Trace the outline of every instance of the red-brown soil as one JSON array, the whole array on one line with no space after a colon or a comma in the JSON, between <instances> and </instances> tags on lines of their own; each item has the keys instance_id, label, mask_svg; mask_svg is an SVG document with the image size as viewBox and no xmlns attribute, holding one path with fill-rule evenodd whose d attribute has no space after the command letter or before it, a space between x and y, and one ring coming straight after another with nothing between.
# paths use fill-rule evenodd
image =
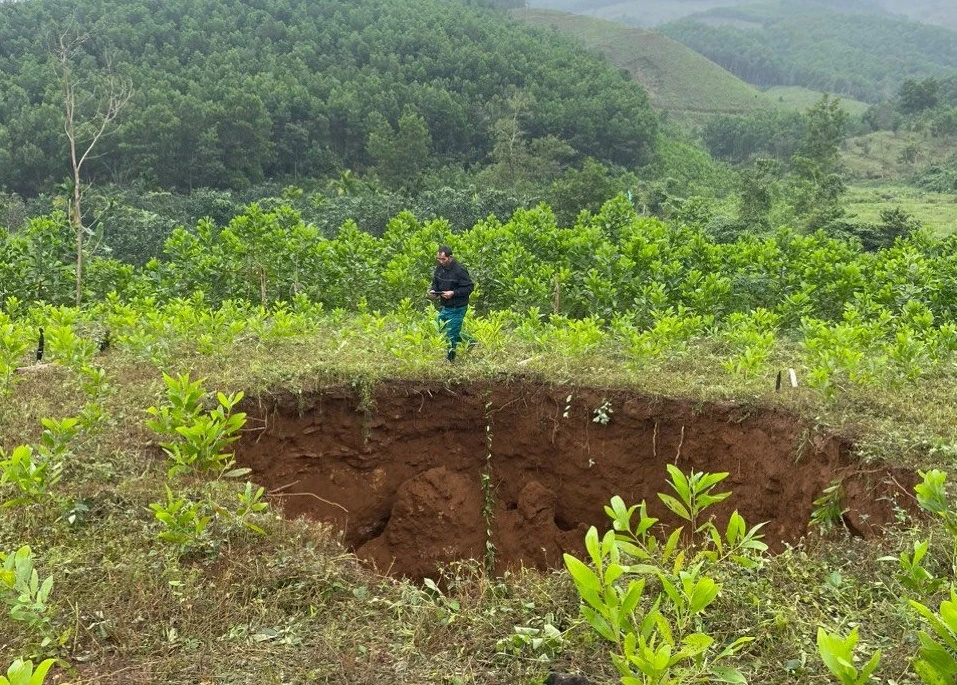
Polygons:
<instances>
[{"instance_id":1,"label":"red-brown soil","mask_svg":"<svg viewBox=\"0 0 957 685\"><path fill-rule=\"evenodd\" d=\"M846 525L854 534L872 536L894 517L896 506L910 508L914 473L893 467L857 464L850 454L850 443L838 437L816 434L792 416L777 411L726 404L701 404L647 397L625 390L559 387L515 382L503 384L444 385L417 383L381 383L364 403L353 389L330 390L310 397L286 396L246 403L250 429L238 448L237 461L254 469L254 478L281 500L285 514L331 521L343 531L346 543L382 570L414 578L434 576L437 563L485 556L487 527L483 514L487 500L481 477L489 468L493 508L491 539L496 549L498 570L521 564L543 568L560 566L562 552L581 554L587 526L610 527L603 509L613 495L620 495L628 505L646 500L650 514L676 524L655 493L668 492L666 464L675 463L684 471L730 472L718 491L732 490L734 496L710 510L722 526L734 508L752 525L765 520L764 537L775 549L806 534L815 499L835 480L842 481ZM595 410L607 400L613 411L606 426L594 422Z\"/></svg>"}]
</instances>

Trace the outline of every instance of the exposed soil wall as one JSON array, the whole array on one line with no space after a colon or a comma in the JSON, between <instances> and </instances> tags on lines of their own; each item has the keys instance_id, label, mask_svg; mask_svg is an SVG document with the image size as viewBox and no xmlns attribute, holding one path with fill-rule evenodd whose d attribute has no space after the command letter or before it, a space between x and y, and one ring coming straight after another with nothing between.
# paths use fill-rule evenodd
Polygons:
<instances>
[{"instance_id":1,"label":"exposed soil wall","mask_svg":"<svg viewBox=\"0 0 957 685\"><path fill-rule=\"evenodd\" d=\"M765 539L775 548L805 535L814 501L834 479L843 481L845 523L854 534L873 535L894 516L896 506L908 508L915 475L902 469L857 464L849 457L849 444L838 437L817 435L789 415L769 410L646 398L629 391L548 386L520 383L450 386L415 383L381 384L364 400L352 389L331 390L311 397L287 396L265 402L246 402L250 429L237 449L237 461L254 470L254 478L281 499L286 516L306 516L335 523L358 554L383 570L415 578L434 576L437 563L485 556L487 527L484 514L491 510L491 533L499 570L520 564L543 568L560 566L562 551L581 554L587 526L609 527L603 507L617 493L630 505L646 499L649 512L669 524L676 523L655 494L668 491L665 464L672 463L687 471L730 472L721 489L735 494L713 510L720 523L736 508L750 525L766 520ZM595 410L607 401L612 411L607 425L594 422ZM491 488L483 487L483 473L489 473Z\"/></svg>"}]
</instances>

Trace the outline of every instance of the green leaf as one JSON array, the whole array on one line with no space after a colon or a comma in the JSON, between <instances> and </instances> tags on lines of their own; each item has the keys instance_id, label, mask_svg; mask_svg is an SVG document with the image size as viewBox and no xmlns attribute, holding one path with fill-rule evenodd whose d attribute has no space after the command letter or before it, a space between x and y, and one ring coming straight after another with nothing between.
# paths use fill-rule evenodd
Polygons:
<instances>
[{"instance_id":1,"label":"green leaf","mask_svg":"<svg viewBox=\"0 0 957 685\"><path fill-rule=\"evenodd\" d=\"M565 563L575 583L580 586L591 590L597 593L602 592L602 585L600 580L596 574L587 566L575 557L566 553L562 555Z\"/></svg>"},{"instance_id":2,"label":"green leaf","mask_svg":"<svg viewBox=\"0 0 957 685\"><path fill-rule=\"evenodd\" d=\"M237 478L245 476L252 472L252 469L243 467L245 468L238 468L232 469L228 471L223 474L223 478Z\"/></svg>"},{"instance_id":3,"label":"green leaf","mask_svg":"<svg viewBox=\"0 0 957 685\"><path fill-rule=\"evenodd\" d=\"M866 683L870 680L870 676L876 671L880 663L881 651L878 649L872 656L865 666L861 670L859 678L860 683Z\"/></svg>"},{"instance_id":4,"label":"green leaf","mask_svg":"<svg viewBox=\"0 0 957 685\"><path fill-rule=\"evenodd\" d=\"M669 495L658 492L658 496L661 500L670 510L683 519L687 521L691 521L692 517L690 512L683 504L673 497Z\"/></svg>"},{"instance_id":5,"label":"green leaf","mask_svg":"<svg viewBox=\"0 0 957 685\"><path fill-rule=\"evenodd\" d=\"M627 555L638 559L645 560L649 559L650 555L640 547L626 539L616 538L616 543L620 552Z\"/></svg>"},{"instance_id":6,"label":"green leaf","mask_svg":"<svg viewBox=\"0 0 957 685\"><path fill-rule=\"evenodd\" d=\"M681 597L674 585L664 574L659 572L658 577L662 585L662 588L670 599L674 607L682 607L682 602Z\"/></svg>"},{"instance_id":7,"label":"green leaf","mask_svg":"<svg viewBox=\"0 0 957 685\"><path fill-rule=\"evenodd\" d=\"M729 683L737 685L747 685L747 680L739 670L721 666L712 666L710 672L712 679L718 682Z\"/></svg>"},{"instance_id":8,"label":"green leaf","mask_svg":"<svg viewBox=\"0 0 957 685\"><path fill-rule=\"evenodd\" d=\"M586 620L599 635L611 642L618 643L618 635L613 631L608 622L600 614L590 607L586 606L581 606L581 612Z\"/></svg>"},{"instance_id":9,"label":"green leaf","mask_svg":"<svg viewBox=\"0 0 957 685\"><path fill-rule=\"evenodd\" d=\"M689 609L691 614L696 614L702 611L714 601L720 591L721 586L708 577L702 577L695 585L689 601Z\"/></svg>"},{"instance_id":10,"label":"green leaf","mask_svg":"<svg viewBox=\"0 0 957 685\"><path fill-rule=\"evenodd\" d=\"M703 653L708 650L715 640L712 637L703 633L693 633L682 639L682 643L685 647L681 653L688 657L693 657Z\"/></svg>"},{"instance_id":11,"label":"green leaf","mask_svg":"<svg viewBox=\"0 0 957 685\"><path fill-rule=\"evenodd\" d=\"M600 545L597 528L593 526L586 532L585 541L586 549L593 563L596 567L601 567L601 562Z\"/></svg>"},{"instance_id":12,"label":"green leaf","mask_svg":"<svg viewBox=\"0 0 957 685\"><path fill-rule=\"evenodd\" d=\"M267 535L266 531L258 525L248 522L244 521L243 524L246 528L258 534L263 536Z\"/></svg>"},{"instance_id":13,"label":"green leaf","mask_svg":"<svg viewBox=\"0 0 957 685\"><path fill-rule=\"evenodd\" d=\"M604 578L604 585L609 586L612 584L624 573L625 569L619 564L611 564L605 569Z\"/></svg>"},{"instance_id":14,"label":"green leaf","mask_svg":"<svg viewBox=\"0 0 957 685\"><path fill-rule=\"evenodd\" d=\"M624 615L630 615L634 610L641 598L645 585L644 579L639 580L632 580L629 584L628 589L621 603L621 613Z\"/></svg>"},{"instance_id":15,"label":"green leaf","mask_svg":"<svg viewBox=\"0 0 957 685\"><path fill-rule=\"evenodd\" d=\"M731 496L732 492L727 492L723 493L720 493L716 495L706 494L701 495L697 498L698 512L714 504L717 504Z\"/></svg>"},{"instance_id":16,"label":"green leaf","mask_svg":"<svg viewBox=\"0 0 957 685\"><path fill-rule=\"evenodd\" d=\"M915 671L925 685L953 685L953 681L949 678L945 676L940 672L930 663L920 659L918 659L911 663Z\"/></svg>"},{"instance_id":17,"label":"green leaf","mask_svg":"<svg viewBox=\"0 0 957 685\"><path fill-rule=\"evenodd\" d=\"M683 528L678 528L669 536L661 555L663 561L667 561L674 553L677 548Z\"/></svg>"},{"instance_id":18,"label":"green leaf","mask_svg":"<svg viewBox=\"0 0 957 685\"><path fill-rule=\"evenodd\" d=\"M50 669L55 663L54 659L50 658L43 661L37 666L32 676L31 685L41 685L46 677L47 674Z\"/></svg>"}]
</instances>

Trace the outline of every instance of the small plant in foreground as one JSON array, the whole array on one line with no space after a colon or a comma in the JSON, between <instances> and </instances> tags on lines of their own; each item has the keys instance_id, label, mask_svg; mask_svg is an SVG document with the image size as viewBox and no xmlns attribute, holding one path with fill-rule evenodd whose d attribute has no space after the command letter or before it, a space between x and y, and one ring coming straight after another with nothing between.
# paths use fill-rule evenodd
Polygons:
<instances>
[{"instance_id":1,"label":"small plant in foreground","mask_svg":"<svg viewBox=\"0 0 957 685\"><path fill-rule=\"evenodd\" d=\"M169 475L187 472L193 468L210 471L220 470L226 471L234 465L233 453L225 451L226 447L240 438L238 434L245 423L245 413L232 413L232 408L243 398L243 392L228 396L218 392L219 406L207 414L198 416L191 425L181 426L175 430L182 439L177 442L162 444L174 465L169 470Z\"/></svg>"},{"instance_id":2,"label":"small plant in foreground","mask_svg":"<svg viewBox=\"0 0 957 685\"><path fill-rule=\"evenodd\" d=\"M88 399L78 415L79 426L82 430L91 432L102 426L109 419L102 400L109 391L109 387L105 370L99 367L83 366L80 370L82 375L81 386Z\"/></svg>"},{"instance_id":3,"label":"small plant in foreground","mask_svg":"<svg viewBox=\"0 0 957 685\"><path fill-rule=\"evenodd\" d=\"M843 522L843 517L847 510L842 506L843 494L842 485L838 480L830 484L812 504L812 510L809 525L816 527L825 535L831 532Z\"/></svg>"},{"instance_id":4,"label":"small plant in foreground","mask_svg":"<svg viewBox=\"0 0 957 685\"><path fill-rule=\"evenodd\" d=\"M40 500L48 494L49 490L59 479L61 466L46 459L37 459L31 446L22 445L15 448L9 457L0 448L0 484L12 484L19 492L19 496L5 501L0 506L9 507L32 503Z\"/></svg>"},{"instance_id":5,"label":"small plant in foreground","mask_svg":"<svg viewBox=\"0 0 957 685\"><path fill-rule=\"evenodd\" d=\"M668 463L667 468L670 478L668 484L676 493L680 500L670 495L659 493L659 498L674 513L691 524L691 537L700 530L697 526L697 520L702 511L712 505L721 502L731 495L731 492L712 494L712 489L729 475L727 472L719 473L707 473L691 471L690 476L686 476L675 466Z\"/></svg>"},{"instance_id":6,"label":"small plant in foreground","mask_svg":"<svg viewBox=\"0 0 957 685\"><path fill-rule=\"evenodd\" d=\"M173 434L179 426L190 425L193 421L202 411L203 385L204 379L190 381L188 373L174 378L164 373L163 378L167 388L167 404L160 407L149 407L146 412L155 417L147 422L147 426L153 431L163 434Z\"/></svg>"},{"instance_id":7,"label":"small plant in foreground","mask_svg":"<svg viewBox=\"0 0 957 685\"><path fill-rule=\"evenodd\" d=\"M163 525L163 530L156 536L161 540L173 543L183 548L196 544L201 540L211 517L202 515L203 502L189 502L184 498L175 496L170 488L166 485L166 503L158 502L151 503L149 507L154 513L155 518Z\"/></svg>"},{"instance_id":8,"label":"small plant in foreground","mask_svg":"<svg viewBox=\"0 0 957 685\"><path fill-rule=\"evenodd\" d=\"M236 495L240 503L234 518L244 527L260 535L265 535L266 531L249 519L254 515L264 512L268 507L268 502L262 500L265 492L263 487L256 488L252 482L246 482L244 491Z\"/></svg>"},{"instance_id":9,"label":"small plant in foreground","mask_svg":"<svg viewBox=\"0 0 957 685\"><path fill-rule=\"evenodd\" d=\"M687 548L679 549L682 529L675 530L662 545L649 531L658 520L647 515L645 503L627 508L619 496L605 509L614 526L600 540L596 527L590 528L584 542L594 569L570 554L563 557L582 600L581 614L598 634L616 645L619 651L611 656L624 685L676 685L687 682L714 682L745 683L743 674L719 663L753 641L752 637L741 637L722 648L716 648L714 638L703 630L703 615L721 591L721 585L704 573L706 565L730 559L745 567L756 565L753 555L767 549L759 540L760 525L748 530L742 517L734 512L724 539L711 520L692 530L704 536L697 551L692 537ZM669 466L670 484L678 496L658 495L671 510L694 525L704 509L727 498L731 493L710 494L713 487L728 474L693 473L687 477L675 467ZM654 599L643 602L647 574L656 576L662 588ZM696 562L686 566L688 556ZM633 523L636 512L639 520Z\"/></svg>"},{"instance_id":10,"label":"small plant in foreground","mask_svg":"<svg viewBox=\"0 0 957 685\"><path fill-rule=\"evenodd\" d=\"M908 601L910 605L930 626L935 636L921 630L918 634L920 644L919 655L913 662L913 668L923 682L929 685L938 685L954 683L957 678L957 592L952 588L949 600L942 601L937 615L925 605L913 600Z\"/></svg>"},{"instance_id":11,"label":"small plant in foreground","mask_svg":"<svg viewBox=\"0 0 957 685\"><path fill-rule=\"evenodd\" d=\"M952 567L957 573L957 511L951 507L948 501L945 487L946 473L936 469L927 472L917 471L923 480L914 487L920 507L926 511L937 515L942 521L953 542L951 556Z\"/></svg>"},{"instance_id":12,"label":"small plant in foreground","mask_svg":"<svg viewBox=\"0 0 957 685\"><path fill-rule=\"evenodd\" d=\"M5 555L0 553L2 564L0 571L0 599L10 607L10 617L24 623L44 636L44 646L50 642L49 635L51 615L54 609L48 600L54 583L52 574L41 583L38 573L34 567L34 559L30 546L23 546L14 553Z\"/></svg>"},{"instance_id":13,"label":"small plant in foreground","mask_svg":"<svg viewBox=\"0 0 957 685\"><path fill-rule=\"evenodd\" d=\"M842 685L864 685L869 682L880 661L880 649L875 652L860 671L853 666L853 653L859 638L856 626L845 639L838 634L829 633L819 626L817 634L817 644L819 653L826 666Z\"/></svg>"},{"instance_id":14,"label":"small plant in foreground","mask_svg":"<svg viewBox=\"0 0 957 685\"><path fill-rule=\"evenodd\" d=\"M55 659L47 659L38 664L35 670L32 661L29 660L25 661L17 659L10 665L5 676L0 675L0 685L43 685L47 674L50 669L55 663Z\"/></svg>"},{"instance_id":15,"label":"small plant in foreground","mask_svg":"<svg viewBox=\"0 0 957 685\"><path fill-rule=\"evenodd\" d=\"M188 472L193 469L212 471L219 470L225 472L234 465L233 453L224 451L228 445L238 440L240 430L245 424L246 414L241 412L233 413L233 409L243 398L243 392L228 395L217 393L218 406L208 413L202 414L200 401L203 395L202 380L190 381L186 375L175 378L163 374L167 387L168 404L161 407L150 407L146 411L156 418L148 421L146 425L156 432L178 436L178 440L160 443L173 463L167 472L170 476ZM223 474L229 476L243 475L248 470L238 470Z\"/></svg>"},{"instance_id":16,"label":"small plant in foreground","mask_svg":"<svg viewBox=\"0 0 957 685\"><path fill-rule=\"evenodd\" d=\"M919 596L927 596L932 595L941 589L947 583L947 579L935 576L928 569L923 566L923 560L927 553L929 544L929 540L919 541L914 542L912 555L904 550L898 557L888 556L880 557L879 561L899 562L899 571L895 578L906 588Z\"/></svg>"},{"instance_id":17,"label":"small plant in foreground","mask_svg":"<svg viewBox=\"0 0 957 685\"><path fill-rule=\"evenodd\" d=\"M622 685L675 685L705 678L715 682L745 683L743 675L735 669L722 666L718 663L752 641L752 637L742 637L713 654L714 638L701 630L687 632L717 596L722 586L709 577L700 575L700 565L681 571L683 553L677 554L674 564L677 578L674 583L663 571L644 565L633 566L626 563L616 542L614 530L609 530L601 540L593 526L586 536L586 548L595 567L595 571L571 555L564 555L565 562L584 604L581 613L598 634L617 645L621 653L612 655L612 659L621 676ZM653 568L664 588L646 612L639 611L646 580L634 577L637 568L643 573ZM670 621L665 612L673 615Z\"/></svg>"},{"instance_id":18,"label":"small plant in foreground","mask_svg":"<svg viewBox=\"0 0 957 685\"><path fill-rule=\"evenodd\" d=\"M60 420L45 418L40 420L44 428L38 448L38 452L45 458L49 460L60 460L69 455L68 445L80 431L79 419L71 417Z\"/></svg>"},{"instance_id":19,"label":"small plant in foreground","mask_svg":"<svg viewBox=\"0 0 957 685\"><path fill-rule=\"evenodd\" d=\"M85 394L92 400L98 400L108 393L109 387L105 370L100 367L88 366L84 366L79 370L82 376L81 383L81 387Z\"/></svg>"}]
</instances>

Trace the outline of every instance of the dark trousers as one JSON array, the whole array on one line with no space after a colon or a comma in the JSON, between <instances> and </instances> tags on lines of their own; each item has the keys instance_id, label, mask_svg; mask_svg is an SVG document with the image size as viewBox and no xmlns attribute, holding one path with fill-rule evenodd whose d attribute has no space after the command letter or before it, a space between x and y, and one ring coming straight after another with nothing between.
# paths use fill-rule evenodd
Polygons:
<instances>
[{"instance_id":1,"label":"dark trousers","mask_svg":"<svg viewBox=\"0 0 957 685\"><path fill-rule=\"evenodd\" d=\"M454 308L448 307L442 307L439 312L438 317L438 323L448 341L448 350L447 357L450 361L455 359L457 344L464 340L467 344L475 341L472 337L462 333L462 326L468 306L463 306Z\"/></svg>"}]
</instances>

